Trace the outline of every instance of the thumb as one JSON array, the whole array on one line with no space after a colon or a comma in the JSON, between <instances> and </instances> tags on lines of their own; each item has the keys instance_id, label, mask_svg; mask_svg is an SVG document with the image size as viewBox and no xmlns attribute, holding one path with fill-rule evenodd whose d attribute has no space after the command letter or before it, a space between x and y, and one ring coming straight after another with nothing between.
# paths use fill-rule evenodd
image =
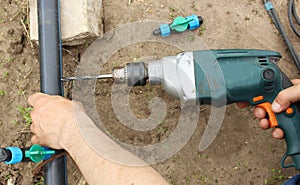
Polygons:
<instances>
[{"instance_id":1,"label":"thumb","mask_svg":"<svg viewBox=\"0 0 300 185\"><path fill-rule=\"evenodd\" d=\"M272 111L276 112L277 113L281 112L287 109L290 105L292 103L296 102L300 100L300 85L295 85L281 91L277 96L273 102L272 107Z\"/></svg>"}]
</instances>

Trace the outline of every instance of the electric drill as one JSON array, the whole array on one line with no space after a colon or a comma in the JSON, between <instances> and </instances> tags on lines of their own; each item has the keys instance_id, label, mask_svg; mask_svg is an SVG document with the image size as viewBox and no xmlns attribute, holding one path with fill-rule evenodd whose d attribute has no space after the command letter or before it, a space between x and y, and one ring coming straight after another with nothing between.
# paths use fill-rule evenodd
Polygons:
<instances>
[{"instance_id":1,"label":"electric drill","mask_svg":"<svg viewBox=\"0 0 300 185\"><path fill-rule=\"evenodd\" d=\"M259 50L205 50L201 51L184 52L177 55L165 57L158 61L148 62L147 68L145 62L135 63L129 63L123 68L114 70L112 75L116 83L131 86L144 86L148 82L152 85L162 85L167 93L181 100L186 103L195 104L207 104L219 107L229 104L239 102L248 102L252 105L262 107L267 112L270 125L270 127L279 127L284 131L287 150L282 159L281 164L283 168L294 167L300 171L300 103L291 104L287 110L276 115L271 109L271 104L279 92L293 84L279 68L276 63L282 56L278 53L273 51ZM292 164L285 164L286 157L291 157L293 161Z\"/></svg>"}]
</instances>

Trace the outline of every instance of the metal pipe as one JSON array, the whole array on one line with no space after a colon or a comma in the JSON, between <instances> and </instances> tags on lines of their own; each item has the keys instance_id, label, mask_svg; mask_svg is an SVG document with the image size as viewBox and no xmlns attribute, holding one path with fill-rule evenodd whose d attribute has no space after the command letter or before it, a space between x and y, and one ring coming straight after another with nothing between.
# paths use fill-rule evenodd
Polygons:
<instances>
[{"instance_id":1,"label":"metal pipe","mask_svg":"<svg viewBox=\"0 0 300 185\"><path fill-rule=\"evenodd\" d=\"M39 41L39 50L40 72L40 86L41 92L46 93L52 95L63 95L63 88L61 80L62 75L61 44L60 26L59 22L60 17L59 10L60 3L59 0L37 0L38 14ZM67 184L66 161L66 156L63 156L47 164L44 168L44 180L46 185L62 185Z\"/></svg>"}]
</instances>

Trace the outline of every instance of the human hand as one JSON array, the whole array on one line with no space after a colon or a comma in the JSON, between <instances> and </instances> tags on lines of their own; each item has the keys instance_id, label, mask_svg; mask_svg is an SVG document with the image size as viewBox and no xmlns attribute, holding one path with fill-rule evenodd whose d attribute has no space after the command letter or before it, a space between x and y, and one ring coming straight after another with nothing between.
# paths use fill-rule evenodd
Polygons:
<instances>
[{"instance_id":1,"label":"human hand","mask_svg":"<svg viewBox=\"0 0 300 185\"><path fill-rule=\"evenodd\" d=\"M68 100L60 96L52 96L45 94L41 93L37 93L32 95L28 98L28 102L33 108L30 114L32 121L30 128L34 135L30 141L34 144L39 144L43 146L47 146L51 148L58 149L64 148L69 139L79 132L76 123L75 114L75 110L83 110L83 108L79 105L73 101Z\"/></svg>"},{"instance_id":2,"label":"human hand","mask_svg":"<svg viewBox=\"0 0 300 185\"><path fill-rule=\"evenodd\" d=\"M300 79L296 79L291 81L295 85L280 92L277 96L272 104L272 111L276 113L279 113L287 109L290 105L290 104L295 102L300 101ZM268 119L266 117L267 113L266 112L263 108L257 107L254 109L254 113L255 117L259 119L259 126L263 129L268 129L270 124L269 123ZM272 136L277 139L282 139L284 136L284 132L279 128L275 128L272 133ZM246 103L237 103L237 106L241 108L248 106L248 104Z\"/></svg>"}]
</instances>

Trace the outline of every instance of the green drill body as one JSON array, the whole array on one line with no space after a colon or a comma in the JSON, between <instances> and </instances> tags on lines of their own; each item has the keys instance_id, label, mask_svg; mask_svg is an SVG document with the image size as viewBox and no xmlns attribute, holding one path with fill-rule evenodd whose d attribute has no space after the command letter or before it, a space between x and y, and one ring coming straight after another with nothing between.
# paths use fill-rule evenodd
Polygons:
<instances>
[{"instance_id":1,"label":"green drill body","mask_svg":"<svg viewBox=\"0 0 300 185\"><path fill-rule=\"evenodd\" d=\"M279 53L270 51L254 50L216 50L209 54L205 51L194 51L195 74L197 94L197 99L199 103L211 104L211 102L216 102L215 104L219 106L225 103L227 104L241 102L247 102L254 106L258 106L262 107L267 111L271 127L278 127L284 130L287 147L287 150L281 161L281 165L285 168L290 167L294 167L298 170L300 170L300 120L299 103L292 104L287 111L277 114L273 113L271 109L271 104L280 91L293 85L292 84L285 74L280 70L276 63L281 56ZM217 65L222 73L224 79L225 89L217 86L223 83L221 82L210 87L211 82L209 79L209 75L213 75L215 71L208 71L204 72L201 67L204 62L214 63L214 65ZM287 157L291 157L294 163L286 165L285 161Z\"/></svg>"},{"instance_id":2,"label":"green drill body","mask_svg":"<svg viewBox=\"0 0 300 185\"><path fill-rule=\"evenodd\" d=\"M284 130L287 147L287 151L281 161L282 168L294 167L300 171L300 115L298 103L292 105L284 112L277 114L271 111L271 104L280 91L293 85L285 74L280 70L276 63L281 57L280 53L264 50L205 50L204 51L184 52L176 56L170 56L162 58L161 60L148 63L148 68L145 68L145 63L130 63L125 67L127 71L132 71L126 74L128 79L127 83L129 86L142 85L146 84L146 78L149 78L149 83L153 85L162 85L167 93L179 99L188 104L208 104L217 107L221 107L232 103L243 102L247 102L251 105L264 108L268 114L270 123L270 127L278 127ZM286 165L285 161L287 157L293 158L293 163Z\"/></svg>"}]
</instances>

